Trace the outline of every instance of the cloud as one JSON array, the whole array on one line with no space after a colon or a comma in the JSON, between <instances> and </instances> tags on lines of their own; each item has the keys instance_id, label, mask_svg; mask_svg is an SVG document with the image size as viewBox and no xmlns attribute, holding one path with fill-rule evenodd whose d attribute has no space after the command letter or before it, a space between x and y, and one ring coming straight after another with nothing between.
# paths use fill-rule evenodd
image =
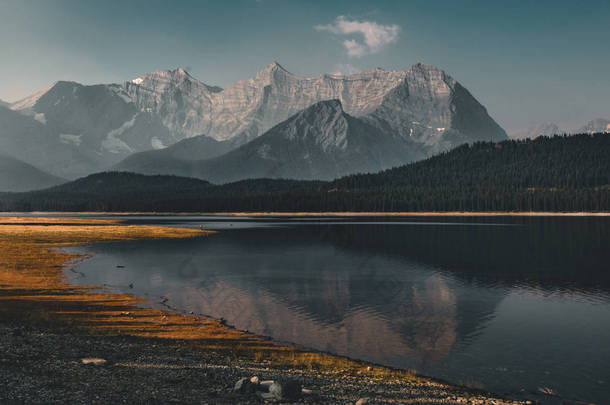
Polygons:
<instances>
[{"instance_id":1,"label":"cloud","mask_svg":"<svg viewBox=\"0 0 610 405\"><path fill-rule=\"evenodd\" d=\"M379 52L387 45L396 41L401 28L396 24L388 25L382 25L372 21L365 21L349 20L344 16L338 16L332 24L324 25L317 25L313 28L318 31L325 31L330 32L336 35L362 35L363 42L356 39L347 39L342 42L349 56L357 57L361 57L368 54L374 54Z\"/></svg>"},{"instance_id":2,"label":"cloud","mask_svg":"<svg viewBox=\"0 0 610 405\"><path fill-rule=\"evenodd\" d=\"M361 70L350 64L337 64L334 70L335 70L334 74L341 75L349 75L357 73L359 73Z\"/></svg>"},{"instance_id":3,"label":"cloud","mask_svg":"<svg viewBox=\"0 0 610 405\"><path fill-rule=\"evenodd\" d=\"M349 56L361 57L367 54L367 46L364 45L360 43L355 40L346 40L342 43L346 49Z\"/></svg>"}]
</instances>

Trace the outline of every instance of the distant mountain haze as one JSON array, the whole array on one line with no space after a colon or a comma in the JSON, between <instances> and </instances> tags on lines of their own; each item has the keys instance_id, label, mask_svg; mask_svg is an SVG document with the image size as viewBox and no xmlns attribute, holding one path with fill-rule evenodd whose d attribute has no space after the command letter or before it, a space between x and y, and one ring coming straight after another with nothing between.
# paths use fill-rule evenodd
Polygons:
<instances>
[{"instance_id":1,"label":"distant mountain haze","mask_svg":"<svg viewBox=\"0 0 610 405\"><path fill-rule=\"evenodd\" d=\"M0 191L5 192L20 192L46 188L61 184L66 182L66 180L46 173L30 165L12 157L0 154Z\"/></svg>"},{"instance_id":2,"label":"distant mountain haze","mask_svg":"<svg viewBox=\"0 0 610 405\"><path fill-rule=\"evenodd\" d=\"M596 133L601 132L610 133L610 120L606 119L595 119L590 121L582 127L575 132L584 133Z\"/></svg>"},{"instance_id":3,"label":"distant mountain haze","mask_svg":"<svg viewBox=\"0 0 610 405\"><path fill-rule=\"evenodd\" d=\"M221 155L235 148L236 144L233 140L223 141L218 141L204 135L200 135L180 141L164 149L141 152L131 155L113 167L113 170L123 171L144 174L160 174L184 176L197 177L195 167L197 161L213 158Z\"/></svg>"},{"instance_id":4,"label":"distant mountain haze","mask_svg":"<svg viewBox=\"0 0 610 405\"><path fill-rule=\"evenodd\" d=\"M76 177L84 175L93 170L103 170L106 166L102 156L92 150L81 147L71 138L63 138L68 134L58 134L50 127L31 116L22 114L0 106L0 153L33 165L56 176L69 178L73 176L62 176L69 173Z\"/></svg>"},{"instance_id":5,"label":"distant mountain haze","mask_svg":"<svg viewBox=\"0 0 610 405\"><path fill-rule=\"evenodd\" d=\"M326 74L315 78L303 78L291 74L274 61L250 79L240 81L224 89L201 82L182 69L157 71L120 84L81 85L73 82L61 81L27 98L11 104L10 109L22 117L18 119L4 111L0 116L0 131L5 153L38 167L54 175L70 179L109 168L133 155L118 167L140 167L144 173L168 167L167 173L180 173L194 170L194 174L217 181L232 180L248 176L245 170L236 170L237 155L227 155L228 163L186 164L182 162L218 158L232 149L256 139L296 114L322 101L338 100L343 123L351 122L343 136L350 146L340 154L336 148L309 149L309 154L297 148L310 144L295 142L301 134L268 136L265 146L256 144L245 149L259 148L257 163L250 162L255 171L304 179L316 177L326 179L352 171L366 171L403 163L449 149L464 142L507 139L506 134L466 89L441 69L419 63L406 71L386 71L379 68L351 75ZM260 158L272 138L275 166L266 158ZM289 167L280 168L277 162L287 159L291 160ZM352 161L329 164L328 159L347 159ZM177 145L165 153L141 152L163 150L172 145ZM206 137L193 142L179 143L202 135ZM280 143L292 151L280 151ZM322 117L316 121L317 128L326 118ZM378 143L373 150L368 150L373 143ZM354 135L364 130L368 134Z\"/></svg>"},{"instance_id":6,"label":"distant mountain haze","mask_svg":"<svg viewBox=\"0 0 610 405\"><path fill-rule=\"evenodd\" d=\"M511 134L510 137L514 139L523 139L528 138L532 139L542 135L545 136L550 136L558 134L568 134L587 133L591 134L596 133L610 133L610 120L598 118L590 121L584 125L576 128L569 128L564 126L560 127L556 123L550 122L541 123L527 130Z\"/></svg>"}]
</instances>

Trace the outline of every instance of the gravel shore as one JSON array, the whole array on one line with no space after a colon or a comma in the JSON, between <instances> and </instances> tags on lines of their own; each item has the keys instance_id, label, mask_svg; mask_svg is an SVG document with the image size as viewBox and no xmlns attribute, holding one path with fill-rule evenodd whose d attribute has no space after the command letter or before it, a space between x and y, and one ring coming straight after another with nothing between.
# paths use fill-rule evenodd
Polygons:
<instances>
[{"instance_id":1,"label":"gravel shore","mask_svg":"<svg viewBox=\"0 0 610 405\"><path fill-rule=\"evenodd\" d=\"M499 398L489 393L439 382L403 371L389 369L322 353L303 351L288 345L277 345L266 339L229 328L218 320L143 307L141 299L128 294L109 293L93 287L77 287L67 284L62 272L66 265L83 257L57 249L104 241L147 239L201 237L211 233L192 229L123 225L110 221L0 217L0 306L0 404L75 404L256 403L265 402L253 391L264 391L260 385L246 385L246 392L235 392L233 388L240 378L280 381L279 386L299 395L275 395L280 401L289 396L291 403L359 403L492 404L509 404L524 403Z\"/></svg>"},{"instance_id":2,"label":"gravel shore","mask_svg":"<svg viewBox=\"0 0 610 405\"><path fill-rule=\"evenodd\" d=\"M366 397L368 403L487 404L513 404L522 402L490 398L487 394L423 379L410 381L378 381L352 376L318 374L314 372L255 364L225 357L220 353L195 347L187 342L122 336L96 336L44 326L28 326L0 320L0 404L50 404L55 403L90 404L127 403L131 404L166 403L196 404L209 403L259 403L264 401L253 394L242 394L232 391L238 378L256 376L263 380L276 380L280 378L294 378L313 393L291 402L310 403L354 403ZM99 358L107 361L103 365L82 364L83 358Z\"/></svg>"}]
</instances>

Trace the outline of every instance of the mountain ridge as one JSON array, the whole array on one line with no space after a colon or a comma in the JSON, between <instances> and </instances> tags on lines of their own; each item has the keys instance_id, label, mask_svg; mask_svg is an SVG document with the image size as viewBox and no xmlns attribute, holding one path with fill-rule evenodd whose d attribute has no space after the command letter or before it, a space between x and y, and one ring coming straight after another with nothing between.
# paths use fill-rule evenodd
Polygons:
<instances>
[{"instance_id":1,"label":"mountain ridge","mask_svg":"<svg viewBox=\"0 0 610 405\"><path fill-rule=\"evenodd\" d=\"M260 136L226 153L210 159L196 161L168 156L167 150L152 152L144 152L143 155L157 154L163 164L150 164L153 160L146 161L146 166L139 166L132 156L117 165L113 169L148 174L170 174L190 176L203 179L216 183L223 183L258 177L309 180L317 179L328 180L347 174L361 172L374 172L402 164L424 156L423 152L417 150L416 145L410 145L403 140L378 130L367 123L345 113L339 100L325 100L317 103L297 113ZM180 142L187 142L196 138L191 138Z\"/></svg>"},{"instance_id":2,"label":"mountain ridge","mask_svg":"<svg viewBox=\"0 0 610 405\"><path fill-rule=\"evenodd\" d=\"M137 78L120 83L103 85L114 89L135 104L141 112L171 112L182 106L186 108L174 124L162 118L168 129L180 132L173 135L176 140L203 134L222 141L249 129L253 132L251 139L297 112L319 101L334 99L339 99L347 113L356 117L368 115L381 106L385 97L397 87L407 85L406 96L415 92L430 97L434 92L438 96L450 96L459 83L444 71L433 66L419 63L404 71L376 68L350 75L324 74L314 77L301 77L291 73L274 61L248 79L238 81L225 89L209 85L195 78L181 68L162 70L141 75ZM272 97L281 98L286 96L288 90L280 88L285 85L294 86L288 93L295 94L285 111L279 112L266 107L264 97ZM12 110L26 110L34 105L41 96L61 82L57 82L51 86L11 105ZM408 129L417 132L426 129L450 129L451 121L445 120L445 126L432 126L416 120L416 124ZM259 124L253 122L253 116L265 109L272 116ZM208 122L213 119L212 115L219 116L236 115L235 119L220 123ZM505 134L497 124L490 136L498 136L505 140ZM230 109L238 104L237 112ZM456 91L463 91L461 84ZM463 97L472 97L469 93Z\"/></svg>"},{"instance_id":3,"label":"mountain ridge","mask_svg":"<svg viewBox=\"0 0 610 405\"><path fill-rule=\"evenodd\" d=\"M40 154L40 159L34 160L15 150L16 157L56 175L71 179L112 167L134 153L166 148L188 138L203 135L236 147L257 138L285 120L319 102L338 99L347 114L366 123L372 132L404 141L400 149L408 146L414 150L405 153L416 158L430 155L465 142L506 139L506 134L488 114L486 109L464 88L446 72L429 65L417 64L405 71L388 71L378 68L350 75L322 75L312 78L302 78L292 74L274 61L249 79L239 81L224 89L208 85L192 76L182 68L154 72L117 84L82 85L76 82L60 81L40 92L10 105L10 109L40 123L37 136L44 139L54 153ZM215 153L202 150L201 158L210 157ZM338 173L326 173L324 178L330 178ZM388 157L389 164L395 161L390 153ZM10 132L0 136L11 137Z\"/></svg>"}]
</instances>

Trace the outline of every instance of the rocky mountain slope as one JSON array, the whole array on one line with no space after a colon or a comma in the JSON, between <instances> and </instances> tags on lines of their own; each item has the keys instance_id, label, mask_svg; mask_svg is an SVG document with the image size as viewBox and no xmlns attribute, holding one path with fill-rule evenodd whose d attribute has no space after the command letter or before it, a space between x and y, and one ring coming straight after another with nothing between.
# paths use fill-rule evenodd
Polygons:
<instances>
[{"instance_id":1,"label":"rocky mountain slope","mask_svg":"<svg viewBox=\"0 0 610 405\"><path fill-rule=\"evenodd\" d=\"M505 139L506 135L468 91L443 71L431 66L418 64L406 71L388 71L376 69L351 75L324 75L314 78L304 78L293 75L274 62L249 79L240 81L225 89L208 85L194 78L182 69L157 71L120 84L86 86L72 82L59 82L25 99L10 105L10 109L30 119L25 125L35 138L43 138L50 152L33 158L22 153L15 156L58 176L73 178L110 167L131 154L164 148L182 140L201 135L220 141L232 140L226 146L236 146L256 138L295 114L321 101L338 99L346 113L367 123L375 132L389 134L411 148L406 154L412 158L420 156L422 150L426 156L468 141ZM26 145L24 141L15 139L25 128L21 127L0 135L22 144L25 149L39 149L38 145ZM217 153L213 143L208 142L209 152L204 144L197 147L201 154L198 159L208 158ZM386 166L394 161L389 157Z\"/></svg>"},{"instance_id":2,"label":"rocky mountain slope","mask_svg":"<svg viewBox=\"0 0 610 405\"><path fill-rule=\"evenodd\" d=\"M113 85L102 85L86 86L72 82L61 81L32 96L11 105L11 109L37 122L39 128L35 132L44 137L47 144L54 144L54 149L77 150L78 158L71 154L50 152L35 161L25 159L30 163L35 163L46 170L58 175L73 178L106 168L134 152L144 150L163 147L174 142L168 129L152 114L139 111L119 86ZM16 137L14 133L6 133L7 137ZM60 167L56 164L60 160L65 163Z\"/></svg>"},{"instance_id":3,"label":"rocky mountain slope","mask_svg":"<svg viewBox=\"0 0 610 405\"><path fill-rule=\"evenodd\" d=\"M49 127L34 118L6 108L0 107L0 152L7 155L33 165L56 176L70 178L67 174L77 176L85 174L93 170L100 170L105 167L102 157L93 151L80 148L73 142L68 142L69 138L63 139Z\"/></svg>"},{"instance_id":4,"label":"rocky mountain slope","mask_svg":"<svg viewBox=\"0 0 610 405\"><path fill-rule=\"evenodd\" d=\"M165 173L197 177L217 184L251 178L323 179L328 180L347 174L361 172L375 172L405 163L425 156L424 150L416 143L382 131L366 122L351 116L344 112L341 102L337 100L329 100L316 103L274 127L259 137L221 156L201 161L191 161L177 158L176 153L166 154L167 150L154 152L165 158L157 159L146 159L143 164L132 158L120 163L115 169L147 174ZM162 163L158 165L152 164L155 160ZM192 141L198 138L193 138L182 142ZM151 155L151 151L141 155Z\"/></svg>"},{"instance_id":5,"label":"rocky mountain slope","mask_svg":"<svg viewBox=\"0 0 610 405\"><path fill-rule=\"evenodd\" d=\"M20 192L41 189L51 187L66 182L66 180L53 176L38 169L33 166L12 157L0 153L0 192Z\"/></svg>"},{"instance_id":6,"label":"rocky mountain slope","mask_svg":"<svg viewBox=\"0 0 610 405\"><path fill-rule=\"evenodd\" d=\"M209 135L210 130L211 108L213 96L222 90L218 87L206 85L188 74L185 70L180 68L173 70L164 70L144 75L120 85L120 88L135 105L139 111L151 113L157 116L172 135L175 141L194 136L204 134Z\"/></svg>"},{"instance_id":7,"label":"rocky mountain slope","mask_svg":"<svg viewBox=\"0 0 610 405\"><path fill-rule=\"evenodd\" d=\"M143 76L121 85L141 111L152 111L162 116L163 121L178 138L204 134L221 141L240 135L250 139L262 134L280 122L319 101L338 99L347 113L356 117L366 117L375 126L427 144L437 149L450 147L465 140L498 140L506 138L506 134L488 115L485 109L456 81L440 69L427 65L417 64L407 71L386 71L379 68L351 75L324 75L313 78L304 78L291 74L274 61L252 78L240 81L223 90L200 82L181 69L157 72Z\"/></svg>"}]
</instances>

